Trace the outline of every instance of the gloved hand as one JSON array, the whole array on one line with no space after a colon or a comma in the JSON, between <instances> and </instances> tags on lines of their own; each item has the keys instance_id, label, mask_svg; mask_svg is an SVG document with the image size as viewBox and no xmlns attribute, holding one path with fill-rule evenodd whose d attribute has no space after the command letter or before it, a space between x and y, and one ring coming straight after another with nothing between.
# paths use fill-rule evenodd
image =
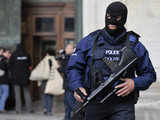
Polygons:
<instances>
[{"instance_id":1,"label":"gloved hand","mask_svg":"<svg viewBox=\"0 0 160 120\"><path fill-rule=\"evenodd\" d=\"M74 91L74 96L76 100L80 102L84 102L84 101L76 91ZM78 88L82 93L83 95L87 96L87 93L85 89L81 87L82 88Z\"/></svg>"}]
</instances>

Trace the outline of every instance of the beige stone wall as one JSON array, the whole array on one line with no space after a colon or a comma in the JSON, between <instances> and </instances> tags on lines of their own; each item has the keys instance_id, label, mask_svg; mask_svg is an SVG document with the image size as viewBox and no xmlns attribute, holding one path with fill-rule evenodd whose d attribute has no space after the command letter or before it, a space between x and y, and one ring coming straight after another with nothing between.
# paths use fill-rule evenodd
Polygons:
<instances>
[{"instance_id":1,"label":"beige stone wall","mask_svg":"<svg viewBox=\"0 0 160 120\"><path fill-rule=\"evenodd\" d=\"M100 0L102 1L94 0L83 0L83 36L85 36L89 33L97 29L99 29L103 27L104 27L105 10L107 5L106 0Z\"/></svg>"}]
</instances>

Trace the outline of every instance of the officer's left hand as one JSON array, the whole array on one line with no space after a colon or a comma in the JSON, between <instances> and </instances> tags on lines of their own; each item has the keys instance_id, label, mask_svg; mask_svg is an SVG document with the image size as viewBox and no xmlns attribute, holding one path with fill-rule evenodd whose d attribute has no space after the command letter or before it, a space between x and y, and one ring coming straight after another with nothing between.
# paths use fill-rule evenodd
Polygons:
<instances>
[{"instance_id":1,"label":"officer's left hand","mask_svg":"<svg viewBox=\"0 0 160 120\"><path fill-rule=\"evenodd\" d=\"M124 81L124 83L118 85L114 88L120 89L116 92L117 96L122 96L122 97L126 96L131 93L134 89L134 81L132 79L128 78L121 78L120 80Z\"/></svg>"}]
</instances>

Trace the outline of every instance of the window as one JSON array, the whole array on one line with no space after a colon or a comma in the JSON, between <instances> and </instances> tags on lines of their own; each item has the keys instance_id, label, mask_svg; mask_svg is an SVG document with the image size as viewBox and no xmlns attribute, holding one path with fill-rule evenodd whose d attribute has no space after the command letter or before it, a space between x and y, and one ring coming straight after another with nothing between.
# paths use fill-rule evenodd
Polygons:
<instances>
[{"instance_id":1,"label":"window","mask_svg":"<svg viewBox=\"0 0 160 120\"><path fill-rule=\"evenodd\" d=\"M47 18L37 17L36 19L36 23L35 28L36 26L36 32L54 32L54 18Z\"/></svg>"},{"instance_id":2,"label":"window","mask_svg":"<svg viewBox=\"0 0 160 120\"><path fill-rule=\"evenodd\" d=\"M64 20L64 31L67 32L74 32L75 23L74 18L70 17L66 17Z\"/></svg>"}]
</instances>

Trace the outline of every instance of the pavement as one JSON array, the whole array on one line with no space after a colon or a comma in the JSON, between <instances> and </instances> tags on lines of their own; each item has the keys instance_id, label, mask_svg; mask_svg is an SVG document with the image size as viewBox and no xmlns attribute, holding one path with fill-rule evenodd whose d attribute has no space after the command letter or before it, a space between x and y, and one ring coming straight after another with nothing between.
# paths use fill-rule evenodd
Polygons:
<instances>
[{"instance_id":1,"label":"pavement","mask_svg":"<svg viewBox=\"0 0 160 120\"><path fill-rule=\"evenodd\" d=\"M33 113L27 113L25 109L24 107L22 113L18 114L16 114L16 112L14 110L8 111L4 113L0 113L0 120L63 120L64 118L64 106L62 96L60 97L56 97L55 95L53 109L53 114L52 116L48 116L43 114L43 110L41 101L37 101L33 103L33 107L34 111Z\"/></svg>"},{"instance_id":2,"label":"pavement","mask_svg":"<svg viewBox=\"0 0 160 120\"><path fill-rule=\"evenodd\" d=\"M26 114L28 113L24 114L16 115L18 114L13 114L9 113L11 114L1 114L0 116L0 120L63 120L63 119L64 114L63 113L59 114L56 114L52 116L44 116L46 115L36 113L32 114Z\"/></svg>"},{"instance_id":3,"label":"pavement","mask_svg":"<svg viewBox=\"0 0 160 120\"><path fill-rule=\"evenodd\" d=\"M141 91L140 93L140 97L138 102L135 107L136 115L136 120L159 120L160 118L160 82L159 82L152 84L152 85L149 89L145 91Z\"/></svg>"},{"instance_id":4,"label":"pavement","mask_svg":"<svg viewBox=\"0 0 160 120\"><path fill-rule=\"evenodd\" d=\"M160 83L154 83L149 89L140 93L140 97L138 102L135 107L136 113L136 120L159 120L160 118ZM34 103L33 106L33 107L35 111L34 113L28 113L24 112L21 114L17 114L13 111L8 111L10 112L4 113L5 114L0 113L0 120L63 120L64 116L64 106L62 100L57 102L56 102L53 107L53 116L49 116L43 115L42 106L40 101ZM58 98L56 101L59 100Z\"/></svg>"}]
</instances>

